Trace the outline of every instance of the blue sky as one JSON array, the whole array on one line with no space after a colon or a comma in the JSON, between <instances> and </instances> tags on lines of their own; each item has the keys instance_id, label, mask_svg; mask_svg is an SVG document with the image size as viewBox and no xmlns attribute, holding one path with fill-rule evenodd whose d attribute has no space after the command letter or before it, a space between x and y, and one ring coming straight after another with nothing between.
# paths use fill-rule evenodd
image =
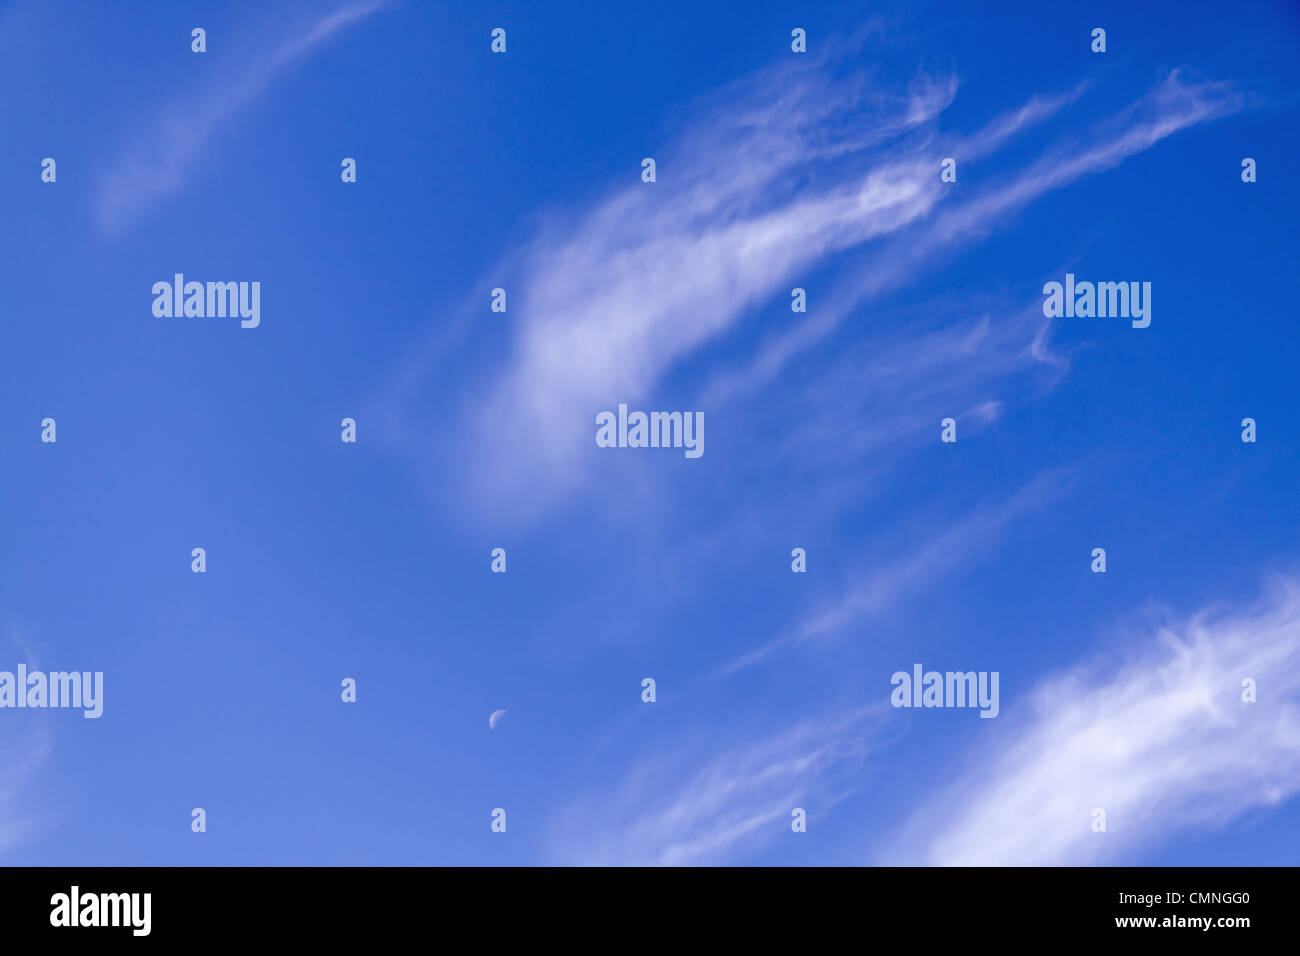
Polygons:
<instances>
[{"instance_id":1,"label":"blue sky","mask_svg":"<svg viewBox=\"0 0 1300 956\"><path fill-rule=\"evenodd\" d=\"M9 3L0 9L5 251L0 396L3 669L103 671L104 716L88 721L75 710L0 709L0 859L11 864L800 864L957 863L1294 864L1300 854L1300 560L1294 276L1300 16L1290 4L1007 4L994 14L962 5L338 2L312 5ZM913 667L1000 673L1000 713L890 707L890 675ZM706 453L595 446L595 413L618 407L703 412ZM1042 286L1073 271L1081 280L1152 282L1151 327L1116 318L1044 318ZM179 272L199 281L260 281L262 322L153 316L151 286ZM790 52L792 28L807 30L808 54ZM505 55L488 50L493 27L508 31ZM791 312L791 288L807 289L808 312ZM340 182L342 158L357 159L357 183ZM57 419L57 443L40 442L42 418ZM358 442L340 442L342 418L356 418ZM807 549L808 572L791 573L792 548ZM206 548L207 572L191 573L191 548ZM190 52L192 28L207 30L207 53ZM1240 441L1242 418L1258 421L1258 442ZM357 703L339 700L343 677L357 680ZM939 441L944 417L957 420L957 443ZM1090 52L1092 28L1107 30L1107 52ZM1107 549L1106 574L1089 570L1094 547ZM206 809L207 833L190 832L193 807ZM1241 182L1242 158L1257 160L1258 182ZM952 156L958 182L940 182L940 160ZM791 832L792 808L807 810L807 833ZM507 289L507 313L490 311L494 287ZM642 158L656 158L657 182L641 182ZM42 158L57 160L57 182L41 182Z\"/></svg>"}]
</instances>

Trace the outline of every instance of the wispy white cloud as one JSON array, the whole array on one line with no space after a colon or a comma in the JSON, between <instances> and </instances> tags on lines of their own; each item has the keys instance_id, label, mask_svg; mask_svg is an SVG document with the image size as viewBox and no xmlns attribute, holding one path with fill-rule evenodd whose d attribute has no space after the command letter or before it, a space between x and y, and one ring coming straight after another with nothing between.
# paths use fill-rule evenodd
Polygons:
<instances>
[{"instance_id":1,"label":"wispy white cloud","mask_svg":"<svg viewBox=\"0 0 1300 956\"><path fill-rule=\"evenodd\" d=\"M964 182L958 191L939 181L939 158L985 156L1076 103L1087 84L1056 96L1035 97L967 136L940 136L934 122L953 102L958 84L950 77L919 76L906 90L890 93L862 78L845 78L824 65L778 68L709 97L681 138L656 151L659 182L643 185L635 176L585 211L554 218L492 273L510 276L511 340L485 397L460 415L472 454L460 463L464 500L490 507L541 510L587 481L595 411L648 395L678 363L705 353L736 324L839 255L859 255L860 261L814 308L738 363L704 362L707 379L696 408L742 399L769 384L791 359L820 341L867 299L903 285L931 266L941 252L978 241L1004 216L1046 192L1114 165L1175 132L1241 107L1240 99L1225 85L1189 80L1175 72L1120 116L1090 126L1087 145L1073 151L1058 139L1037 162L1009 172L1000 186ZM1040 361L1046 357L1043 326L1017 318L1015 342L1007 340L1002 320L973 338L989 348ZM997 411L996 400L958 366L943 382L963 407ZM417 394L421 373L406 367L392 396L399 403ZM952 346L953 335L918 335L899 350ZM423 433L411 442L415 455L429 455ZM933 365L923 357L915 364L917 383Z\"/></svg>"},{"instance_id":2,"label":"wispy white cloud","mask_svg":"<svg viewBox=\"0 0 1300 956\"><path fill-rule=\"evenodd\" d=\"M1006 176L1006 181L989 189L974 189L971 198L947 204L917 230L911 230L897 242L863 256L862 264L834 288L818 314L764 346L746 368L720 371L708 394L714 398L745 396L766 384L794 357L824 338L861 304L886 291L903 286L948 250L980 240L1008 215L1046 194L1088 175L1106 171L1177 132L1243 109L1249 99L1230 84L1188 79L1181 71L1173 71L1141 98L1113 118L1092 124L1085 143L1054 143L1039 160ZM1037 100L950 148L964 163L978 154L988 153L1032 120L1041 119L1075 100L1084 90L1082 86L1064 96Z\"/></svg>"},{"instance_id":3,"label":"wispy white cloud","mask_svg":"<svg viewBox=\"0 0 1300 956\"><path fill-rule=\"evenodd\" d=\"M223 60L221 78L198 90L171 100L130 140L130 144L118 154L100 180L96 195L96 214L101 228L112 231L126 227L153 202L183 187L190 172L219 129L255 101L267 89L276 75L346 28L387 5L388 0L354 0L315 18L296 24L238 55L230 55Z\"/></svg>"},{"instance_id":4,"label":"wispy white cloud","mask_svg":"<svg viewBox=\"0 0 1300 956\"><path fill-rule=\"evenodd\" d=\"M587 865L711 865L753 855L771 841L791 833L792 810L799 806L817 817L852 790L851 772L867 755L888 744L882 708L863 708L832 719L808 720L748 744L643 755L613 791L597 793L570 806L557 823L551 851L556 863Z\"/></svg>"},{"instance_id":5,"label":"wispy white cloud","mask_svg":"<svg viewBox=\"0 0 1300 956\"><path fill-rule=\"evenodd\" d=\"M823 167L842 165L847 158L926 123L951 101L956 84L923 78L905 93L888 97L859 84L829 88L802 70L779 71L711 117L704 127L658 155L658 182L619 190L579 219L543 230L501 273L514 275L511 311L519 316L509 366L470 425L474 433L488 437L485 453L495 461L504 453L516 465L524 453L536 456L522 468L479 469L479 491L501 492L525 486L533 497L570 486L580 475L574 451L591 443L591 412L613 401L642 396L675 360L711 341L747 310L819 259L905 225L928 212L940 189L910 163L888 163L849 175L839 172L823 184L808 180ZM483 475L508 479L505 489L481 481Z\"/></svg>"},{"instance_id":6,"label":"wispy white cloud","mask_svg":"<svg viewBox=\"0 0 1300 956\"><path fill-rule=\"evenodd\" d=\"M1082 666L1041 683L1031 695L1029 712L1017 720L1005 694L999 735L975 756L971 769L913 819L884 861L956 865L1052 865L1134 860L1137 853L1183 830L1221 825L1248 811L1276 805L1300 792L1300 582L1288 579L1256 607L1231 613L1208 608L1182 623L1124 643L1135 650L1123 664ZM1242 701L1242 681L1255 679L1259 694L1255 704ZM1093 809L1105 809L1107 830L1102 834L1091 829Z\"/></svg>"},{"instance_id":7,"label":"wispy white cloud","mask_svg":"<svg viewBox=\"0 0 1300 956\"><path fill-rule=\"evenodd\" d=\"M968 751L968 766L895 827L872 862L892 864L978 865L1047 865L1136 862L1144 849L1167 841L1181 831L1221 826L1253 810L1276 806L1300 793L1300 580L1282 580L1263 602L1242 609L1207 608L1176 625L1123 635L1127 655L1122 663L1090 663L1043 680L1019 701L1003 688L1002 711L992 739ZM642 753L617 786L576 800L554 822L551 855L561 863L659 865L743 862L789 831L790 811L797 806L827 815L838 801L882 779L872 768L911 727L884 701L761 736L715 730L712 740L752 740L734 745L671 744L667 751ZM1241 700L1246 677L1257 681L1257 701ZM1106 810L1106 832L1092 831L1094 808Z\"/></svg>"}]
</instances>

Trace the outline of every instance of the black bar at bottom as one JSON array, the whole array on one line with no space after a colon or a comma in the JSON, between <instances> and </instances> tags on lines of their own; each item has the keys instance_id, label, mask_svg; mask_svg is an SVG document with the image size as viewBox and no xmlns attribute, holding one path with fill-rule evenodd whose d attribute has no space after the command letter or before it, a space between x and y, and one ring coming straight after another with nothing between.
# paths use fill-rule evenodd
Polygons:
<instances>
[{"instance_id":1,"label":"black bar at bottom","mask_svg":"<svg viewBox=\"0 0 1300 956\"><path fill-rule=\"evenodd\" d=\"M432 943L497 944L508 938L535 943L582 943L651 952L714 939L731 947L751 940L766 947L785 939L802 944L841 937L866 943L901 933L922 946L942 941L1037 941L1084 938L1187 941L1195 937L1221 945L1287 932L1294 908L1296 868L904 868L838 869L749 868L664 870L376 868L32 868L0 870L0 922L7 941L146 942L318 941L323 944L402 942L417 933Z\"/></svg>"}]
</instances>

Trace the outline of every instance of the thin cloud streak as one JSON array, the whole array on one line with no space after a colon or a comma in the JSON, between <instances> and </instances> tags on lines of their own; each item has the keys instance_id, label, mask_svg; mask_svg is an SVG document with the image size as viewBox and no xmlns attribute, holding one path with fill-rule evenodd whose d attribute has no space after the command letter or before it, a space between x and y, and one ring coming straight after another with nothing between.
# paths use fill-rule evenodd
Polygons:
<instances>
[{"instance_id":1,"label":"thin cloud streak","mask_svg":"<svg viewBox=\"0 0 1300 956\"><path fill-rule=\"evenodd\" d=\"M740 656L723 667L717 677L727 677L764 661L779 650L836 634L848 627L897 605L948 574L977 548L983 548L1012 521L1041 509L1065 493L1070 480L1064 472L1056 471L1042 474L1002 502L983 506L964 519L940 530L927 541L881 568L863 575L836 600L809 615L799 624L754 650Z\"/></svg>"},{"instance_id":2,"label":"thin cloud streak","mask_svg":"<svg viewBox=\"0 0 1300 956\"><path fill-rule=\"evenodd\" d=\"M355 0L309 23L298 24L278 45L264 45L223 71L223 78L196 93L177 99L162 109L131 142L147 144L147 149L132 145L123 150L100 180L96 201L97 222L104 231L114 232L126 228L155 201L184 187L191 170L218 129L254 102L268 87L277 74L344 29L386 6L389 0Z\"/></svg>"},{"instance_id":3,"label":"thin cloud streak","mask_svg":"<svg viewBox=\"0 0 1300 956\"><path fill-rule=\"evenodd\" d=\"M812 815L823 814L850 791L849 775L869 754L888 745L883 708L864 708L831 719L809 720L748 745L719 748L699 761L695 769L684 769L696 759L680 751L660 756L644 755L615 790L584 799L567 808L556 823L551 854L557 863L596 866L712 865L760 851L772 839L789 832L792 810L797 807L811 808ZM663 781L677 781L664 793Z\"/></svg>"},{"instance_id":4,"label":"thin cloud streak","mask_svg":"<svg viewBox=\"0 0 1300 956\"><path fill-rule=\"evenodd\" d=\"M996 419L1002 403L990 395L1033 369L1041 370L1045 387L1052 387L1069 367L1066 358L1052 353L1046 345L1051 323L1036 305L1001 319L987 313L969 321L952 323L930 332L909 329L873 336L841 354L805 388L798 407L801 427L784 442L782 451L810 464L852 463L873 455L892 442L939 426L938 408L947 410L961 422L964 435ZM845 435L843 421L862 423ZM892 410L883 417L879 409Z\"/></svg>"}]
</instances>

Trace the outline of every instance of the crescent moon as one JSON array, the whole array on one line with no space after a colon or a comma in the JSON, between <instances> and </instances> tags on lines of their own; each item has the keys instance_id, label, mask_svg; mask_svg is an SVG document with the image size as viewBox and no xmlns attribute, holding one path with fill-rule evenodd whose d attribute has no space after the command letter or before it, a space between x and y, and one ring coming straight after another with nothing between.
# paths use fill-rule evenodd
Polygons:
<instances>
[{"instance_id":1,"label":"crescent moon","mask_svg":"<svg viewBox=\"0 0 1300 956\"><path fill-rule=\"evenodd\" d=\"M508 712L502 708L492 713L489 718L489 723L490 729L495 730L502 717Z\"/></svg>"}]
</instances>

